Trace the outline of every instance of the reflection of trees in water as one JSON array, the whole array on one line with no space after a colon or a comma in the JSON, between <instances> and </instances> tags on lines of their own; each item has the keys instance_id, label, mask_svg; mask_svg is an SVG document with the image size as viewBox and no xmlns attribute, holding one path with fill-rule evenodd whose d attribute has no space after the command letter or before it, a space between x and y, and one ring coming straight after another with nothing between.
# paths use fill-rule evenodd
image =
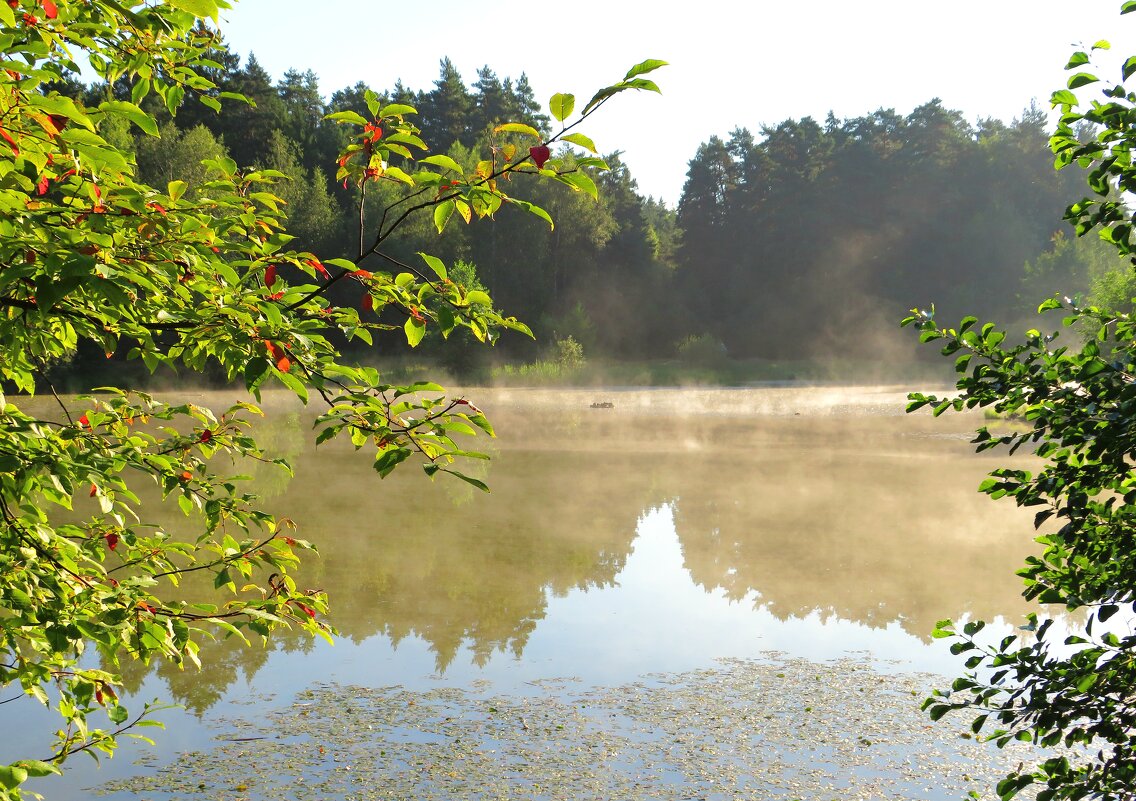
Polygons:
<instances>
[{"instance_id":1,"label":"reflection of trees in water","mask_svg":"<svg viewBox=\"0 0 1136 801\"><path fill-rule=\"evenodd\" d=\"M687 467L698 486L688 483L676 505L675 521L686 564L696 582L708 590L721 588L734 600L756 590L760 605L781 620L817 612L877 628L898 621L908 633L927 640L936 620L970 614L988 618L1026 610L1013 572L1029 549L1029 517L1015 508L992 504L975 489L987 466L953 442L908 441L895 437L889 449L833 440L830 447L784 452L766 451L728 467L709 459Z\"/></svg>"},{"instance_id":2,"label":"reflection of trees in water","mask_svg":"<svg viewBox=\"0 0 1136 801\"><path fill-rule=\"evenodd\" d=\"M484 665L495 652L510 652L519 657L538 621L544 618L548 594L562 595L571 590L610 586L628 557L637 519L647 499L595 477L599 463L595 455L512 452L501 454L488 476L494 491L470 504L452 502L445 480L426 484L419 475L395 473L373 490L363 491L352 480L325 485L324 501L337 511L333 518L301 519L298 511L290 514L301 522L305 536L321 543L333 543L318 566L320 583L330 594L333 622L343 635L357 641L382 632L396 645L406 637L420 637L431 645L439 672L447 668L464 645L469 647L476 665ZM359 481L375 479L360 474Z\"/></svg>"},{"instance_id":3,"label":"reflection of trees in water","mask_svg":"<svg viewBox=\"0 0 1136 801\"><path fill-rule=\"evenodd\" d=\"M410 637L426 641L441 673L468 647L475 665L485 665L496 652L520 656L547 607L548 596L611 586L628 559L639 516L662 501L674 500L676 525L687 568L698 585L740 598L756 589L762 605L782 620L816 611L873 627L898 621L915 636L926 637L935 620L970 612L988 617L1022 608L1012 571L1027 548L1021 534L1029 526L1017 510L990 503L974 491L987 463L970 455L964 443L920 439L907 419L876 420L643 416L582 418L580 412L516 417L507 411L493 415L505 437L485 476L494 492L470 498L465 484L444 478L430 483L410 465L382 480L349 449L332 443L296 456L297 474L272 510L297 521L300 536L318 543L323 557L308 561L298 581L325 589L331 597L331 621L345 637L357 642L382 633L396 646ZM250 679L268 659L268 651L231 640L203 644L204 672L156 667L174 698L200 714L239 678ZM291 651L312 647L307 637L282 631L273 638L271 649ZM128 687L137 688L145 668L127 672ZM298 433L284 432L280 442L293 443Z\"/></svg>"},{"instance_id":4,"label":"reflection of trees in water","mask_svg":"<svg viewBox=\"0 0 1136 801\"><path fill-rule=\"evenodd\" d=\"M299 584L327 590L331 604L330 621L344 638L357 642L382 633L397 647L406 638L421 638L431 647L438 672L447 670L463 647L469 648L474 665L483 666L498 651L520 657L538 621L544 618L548 596L612 585L630 553L637 519L651 499L611 477L644 473L599 453L509 451L494 459L488 477L494 492L469 498L464 484L444 477L431 483L410 465L382 480L350 450L331 444L306 452L294 460L298 472L281 499L273 503L273 512L297 521L300 536L320 545L321 558L308 560L298 576ZM171 697L199 714L219 699L227 687L242 677L247 681L266 663L269 654L254 636L251 648L233 638L202 644L203 671L156 664L150 669L169 686ZM311 646L307 636L280 630L272 638L270 650L291 651ZM126 676L127 690L137 690L149 670L131 665Z\"/></svg>"},{"instance_id":5,"label":"reflection of trees in water","mask_svg":"<svg viewBox=\"0 0 1136 801\"><path fill-rule=\"evenodd\" d=\"M221 699L227 689L242 676L248 682L268 660L269 650L257 646L247 647L238 639L232 638L202 643L200 657L205 668L200 671L188 666L183 670L168 662L157 661L148 666L138 662L123 663L121 672L125 689L132 694L138 692L143 681L151 671L167 686L169 697L173 702L184 706L192 713L199 716ZM275 647L281 647L284 643L276 642Z\"/></svg>"}]
</instances>

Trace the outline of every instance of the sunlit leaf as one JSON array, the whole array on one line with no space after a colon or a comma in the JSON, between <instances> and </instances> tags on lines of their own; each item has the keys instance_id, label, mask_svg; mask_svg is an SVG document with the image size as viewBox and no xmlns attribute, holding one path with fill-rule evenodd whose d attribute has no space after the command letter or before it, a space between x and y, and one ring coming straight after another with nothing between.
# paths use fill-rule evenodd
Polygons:
<instances>
[{"instance_id":1,"label":"sunlit leaf","mask_svg":"<svg viewBox=\"0 0 1136 801\"><path fill-rule=\"evenodd\" d=\"M668 65L668 62L656 59L647 59L637 64L630 69L625 76L624 80L627 81L639 75L647 73Z\"/></svg>"},{"instance_id":2,"label":"sunlit leaf","mask_svg":"<svg viewBox=\"0 0 1136 801\"><path fill-rule=\"evenodd\" d=\"M553 95L549 102L549 110L554 119L558 121L563 121L572 114L574 107L575 100L574 95L557 93Z\"/></svg>"},{"instance_id":3,"label":"sunlit leaf","mask_svg":"<svg viewBox=\"0 0 1136 801\"><path fill-rule=\"evenodd\" d=\"M599 153L593 141L588 137L581 133L570 133L560 137L562 141L573 143L583 147L593 153Z\"/></svg>"},{"instance_id":4,"label":"sunlit leaf","mask_svg":"<svg viewBox=\"0 0 1136 801\"><path fill-rule=\"evenodd\" d=\"M526 124L518 123L508 123L499 125L494 128L494 133L508 132L525 134L539 140L542 138L540 132L531 126Z\"/></svg>"}]
</instances>

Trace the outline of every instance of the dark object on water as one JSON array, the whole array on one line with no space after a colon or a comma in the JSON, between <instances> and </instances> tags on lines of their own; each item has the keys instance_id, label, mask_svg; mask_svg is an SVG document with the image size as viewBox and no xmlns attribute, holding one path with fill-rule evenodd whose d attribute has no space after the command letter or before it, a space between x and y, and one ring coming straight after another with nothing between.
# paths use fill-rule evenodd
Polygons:
<instances>
[{"instance_id":1,"label":"dark object on water","mask_svg":"<svg viewBox=\"0 0 1136 801\"><path fill-rule=\"evenodd\" d=\"M607 401L602 402L593 402L590 406L590 408L597 409L603 409L614 408L614 403Z\"/></svg>"}]
</instances>

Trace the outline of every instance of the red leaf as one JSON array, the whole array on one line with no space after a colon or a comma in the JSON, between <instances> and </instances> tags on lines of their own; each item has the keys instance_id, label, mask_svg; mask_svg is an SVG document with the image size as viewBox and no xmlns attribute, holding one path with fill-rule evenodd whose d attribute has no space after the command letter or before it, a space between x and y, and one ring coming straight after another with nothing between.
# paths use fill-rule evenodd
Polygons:
<instances>
[{"instance_id":1,"label":"red leaf","mask_svg":"<svg viewBox=\"0 0 1136 801\"><path fill-rule=\"evenodd\" d=\"M274 359L276 358L279 352L275 345L271 342L265 342L268 355Z\"/></svg>"},{"instance_id":2,"label":"red leaf","mask_svg":"<svg viewBox=\"0 0 1136 801\"><path fill-rule=\"evenodd\" d=\"M89 497L94 497L97 493L97 487L93 482L90 487Z\"/></svg>"},{"instance_id":3,"label":"red leaf","mask_svg":"<svg viewBox=\"0 0 1136 801\"><path fill-rule=\"evenodd\" d=\"M371 313L374 309L373 297L368 293L363 296L361 304L363 310Z\"/></svg>"},{"instance_id":4,"label":"red leaf","mask_svg":"<svg viewBox=\"0 0 1136 801\"><path fill-rule=\"evenodd\" d=\"M330 277L328 271L320 261L316 259L309 259L305 262L319 273L326 279Z\"/></svg>"},{"instance_id":5,"label":"red leaf","mask_svg":"<svg viewBox=\"0 0 1136 801\"><path fill-rule=\"evenodd\" d=\"M41 0L41 4L48 19L54 19L57 17L58 13L56 5L52 0Z\"/></svg>"},{"instance_id":6,"label":"red leaf","mask_svg":"<svg viewBox=\"0 0 1136 801\"><path fill-rule=\"evenodd\" d=\"M19 149L14 138L4 129L0 127L0 136L9 143L14 155L19 155Z\"/></svg>"},{"instance_id":7,"label":"red leaf","mask_svg":"<svg viewBox=\"0 0 1136 801\"><path fill-rule=\"evenodd\" d=\"M277 268L276 265L269 265L265 271L264 280L265 286L271 288L276 281Z\"/></svg>"},{"instance_id":8,"label":"red leaf","mask_svg":"<svg viewBox=\"0 0 1136 801\"><path fill-rule=\"evenodd\" d=\"M36 186L37 194L41 196L46 194L50 185L50 181L48 176L44 174Z\"/></svg>"},{"instance_id":9,"label":"red leaf","mask_svg":"<svg viewBox=\"0 0 1136 801\"><path fill-rule=\"evenodd\" d=\"M89 418L85 412L78 420L79 424L84 427L90 429L90 425Z\"/></svg>"},{"instance_id":10,"label":"red leaf","mask_svg":"<svg viewBox=\"0 0 1136 801\"><path fill-rule=\"evenodd\" d=\"M213 433L209 429L205 429L201 434L199 438L199 442L204 443L210 442L213 437Z\"/></svg>"},{"instance_id":11,"label":"red leaf","mask_svg":"<svg viewBox=\"0 0 1136 801\"><path fill-rule=\"evenodd\" d=\"M105 540L108 546L111 550L115 550L119 541L119 537L116 533L112 531L105 535Z\"/></svg>"},{"instance_id":12,"label":"red leaf","mask_svg":"<svg viewBox=\"0 0 1136 801\"><path fill-rule=\"evenodd\" d=\"M192 473L187 470L180 473L179 479L183 482L189 482L192 478Z\"/></svg>"},{"instance_id":13,"label":"red leaf","mask_svg":"<svg viewBox=\"0 0 1136 801\"><path fill-rule=\"evenodd\" d=\"M276 366L279 371L285 373L289 372L291 367L291 360L286 356L282 356L277 362Z\"/></svg>"},{"instance_id":14,"label":"red leaf","mask_svg":"<svg viewBox=\"0 0 1136 801\"><path fill-rule=\"evenodd\" d=\"M544 145L530 147L529 152L531 157L538 169L542 168L550 157L551 153L550 149Z\"/></svg>"}]
</instances>

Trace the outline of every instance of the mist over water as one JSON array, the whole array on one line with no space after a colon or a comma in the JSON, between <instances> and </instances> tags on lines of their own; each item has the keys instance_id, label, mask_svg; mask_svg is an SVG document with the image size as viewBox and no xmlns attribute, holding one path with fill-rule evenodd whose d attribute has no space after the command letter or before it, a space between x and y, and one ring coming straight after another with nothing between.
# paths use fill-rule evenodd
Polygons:
<instances>
[{"instance_id":1,"label":"mist over water","mask_svg":"<svg viewBox=\"0 0 1136 801\"><path fill-rule=\"evenodd\" d=\"M284 632L265 650L223 641L203 645L203 673L128 667L127 686L135 700L171 696L189 711L170 717L172 732L159 734L160 754L209 739L208 720L223 710L271 708L318 680L372 687L470 687L486 681L502 692L527 694L535 682L564 677L589 686L615 686L651 674L701 669L725 657L761 658L769 651L821 661L855 654L882 669L955 672L958 662L929 637L936 619L974 617L995 621L1000 632L1017 624L1026 610L1014 570L1033 548L1029 513L975 492L984 473L1007 462L1004 456L976 456L967 443L977 415L904 415L905 387L780 387L746 389L468 390L467 396L487 413L500 436L469 444L489 451L494 459L462 467L491 486L487 496L454 479L428 480L411 464L382 481L348 443L310 444L311 411L269 393L260 438L297 467L293 480L274 470L257 473L269 510L296 521L300 536L318 544L320 557L306 562L297 582L327 590L339 639L333 647ZM230 399L226 393L206 393L186 400L222 408ZM129 775L130 762L115 759L110 774Z\"/></svg>"}]
</instances>

